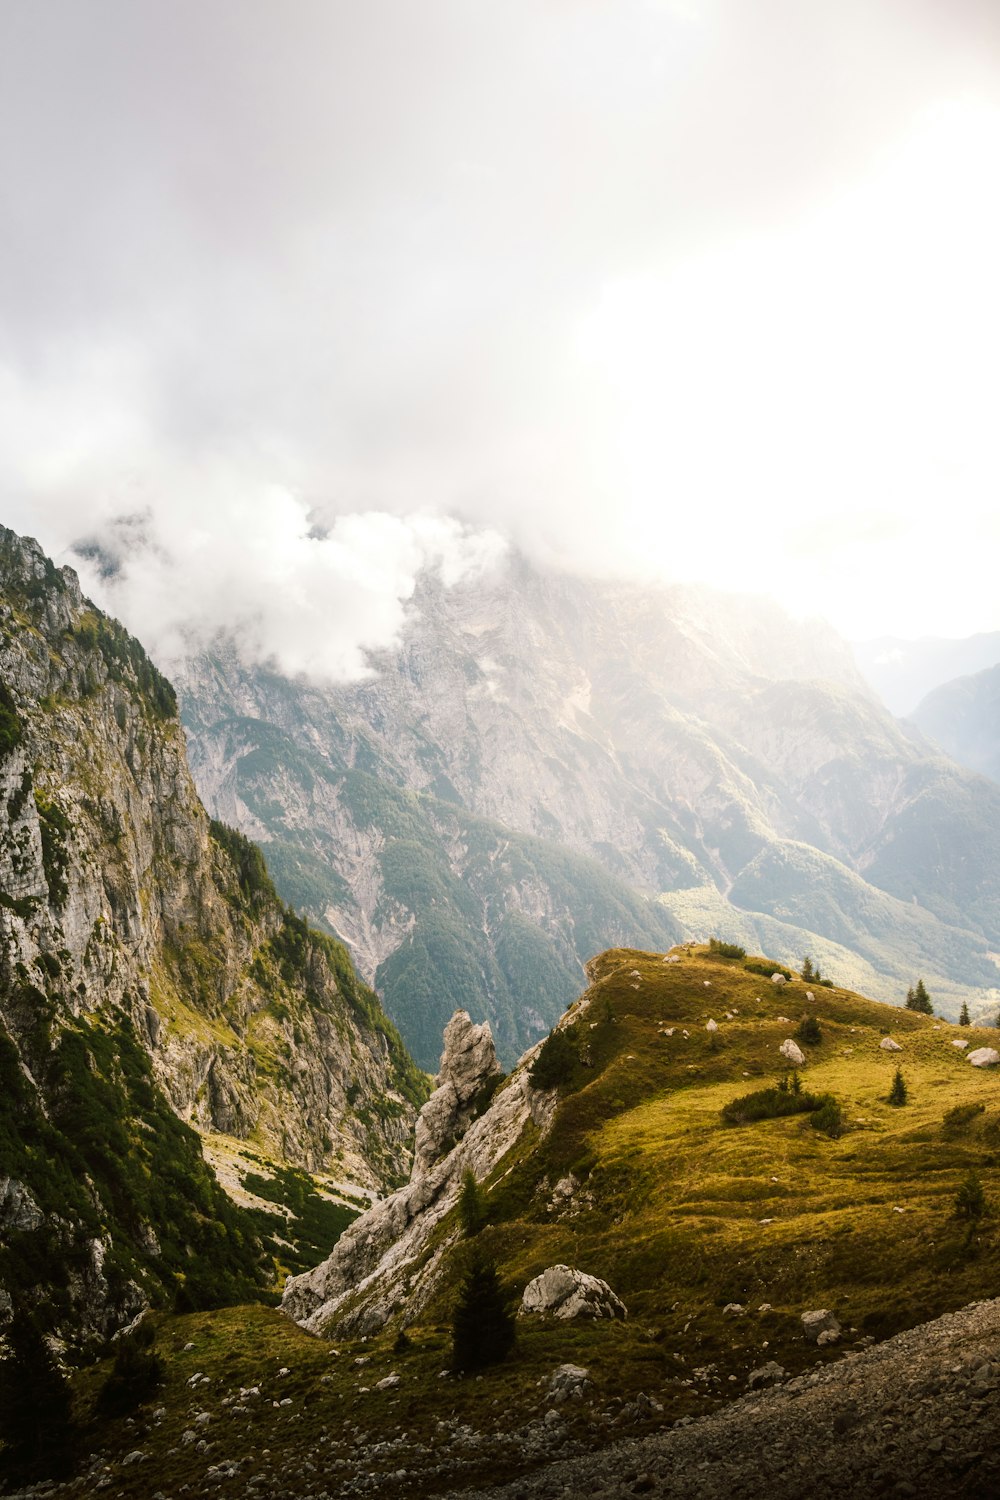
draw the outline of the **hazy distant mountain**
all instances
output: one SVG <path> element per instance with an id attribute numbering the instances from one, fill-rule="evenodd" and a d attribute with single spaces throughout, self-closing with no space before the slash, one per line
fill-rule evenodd
<path id="1" fill-rule="evenodd" d="M 911 720 L 960 763 L 1000 782 L 1000 664 L 972 676 L 960 677 L 937 688 L 924 699 L 910 716 Z"/>
<path id="2" fill-rule="evenodd" d="M 916 707 L 932 690 L 953 679 L 974 674 L 1000 663 L 1000 632 L 977 634 L 963 639 L 925 638 L 910 640 L 887 637 L 853 644 L 854 655 L 862 674 L 895 715 L 913 718 Z"/>
<path id="3" fill-rule="evenodd" d="M 541 575 L 516 558 L 490 578 L 449 590 L 428 577 L 413 602 L 401 647 L 379 659 L 371 682 L 330 691 L 243 666 L 232 647 L 191 662 L 180 686 L 196 779 L 212 811 L 262 841 L 283 895 L 345 938 L 420 1060 L 430 1063 L 455 1002 L 492 1017 L 507 1057 L 553 1022 L 579 983 L 581 961 L 611 942 L 653 946 L 681 933 L 728 935 L 789 960 L 808 952 L 839 979 L 880 998 L 898 1000 L 919 973 L 946 1007 L 996 1008 L 998 971 L 988 952 L 1000 949 L 1000 872 L 988 851 L 1000 845 L 1000 789 L 943 759 L 916 730 L 893 719 L 863 683 L 847 646 L 826 626 L 794 624 L 775 606 L 689 588 L 651 590 Z"/>

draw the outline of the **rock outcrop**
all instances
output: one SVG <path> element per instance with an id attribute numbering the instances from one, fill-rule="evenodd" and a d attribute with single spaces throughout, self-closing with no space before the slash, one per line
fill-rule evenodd
<path id="1" fill-rule="evenodd" d="M 412 1176 L 414 1180 L 426 1175 L 435 1162 L 445 1155 L 464 1133 L 478 1109 L 488 1102 L 491 1088 L 502 1078 L 489 1021 L 474 1025 L 466 1011 L 456 1011 L 445 1029 L 443 1051 L 435 1089 L 421 1110 L 416 1127 Z"/>
<path id="2" fill-rule="evenodd" d="M 628 1315 L 625 1306 L 606 1282 L 578 1269 L 559 1264 L 548 1268 L 528 1284 L 523 1293 L 520 1310 L 523 1315 L 538 1314 L 547 1315 L 566 1320 L 575 1319 L 623 1319 Z"/>
<path id="3" fill-rule="evenodd" d="M 393 1310 L 401 1310 L 404 1325 L 414 1320 L 431 1295 L 443 1257 L 456 1236 L 438 1236 L 438 1225 L 455 1206 L 466 1171 L 481 1182 L 515 1145 L 530 1122 L 544 1133 L 551 1119 L 556 1095 L 531 1088 L 528 1069 L 537 1053 L 537 1047 L 524 1055 L 514 1072 L 500 1084 L 484 1112 L 471 1120 L 461 1139 L 436 1162 L 425 1151 L 410 1183 L 367 1211 L 344 1232 L 326 1261 L 306 1274 L 288 1279 L 281 1304 L 282 1311 L 309 1331 L 326 1336 L 366 1336 L 381 1328 Z M 453 1041 L 445 1083 L 474 1099 L 473 1081 L 479 1076 L 493 1087 L 494 1073 L 488 1028 L 473 1026 L 461 1012 L 448 1025 Z"/>

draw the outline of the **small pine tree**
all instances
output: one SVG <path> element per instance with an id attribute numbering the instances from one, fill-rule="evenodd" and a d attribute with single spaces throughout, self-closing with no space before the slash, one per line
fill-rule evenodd
<path id="1" fill-rule="evenodd" d="M 908 1103 L 908 1090 L 900 1068 L 897 1064 L 896 1071 L 887 1101 L 891 1105 L 900 1107 Z"/>
<path id="2" fill-rule="evenodd" d="M 929 994 L 922 978 L 917 981 L 916 986 L 907 991 L 906 1008 L 928 1015 L 934 1015 L 933 1008 Z"/>
<path id="3" fill-rule="evenodd" d="M 579 1062 L 579 1053 L 576 1035 L 569 1029 L 557 1029 L 552 1031 L 543 1044 L 529 1071 L 529 1081 L 535 1089 L 545 1090 L 569 1083 Z"/>
<path id="4" fill-rule="evenodd" d="M 801 1080 L 797 1071 L 793 1071 L 790 1084 L 790 1090 L 793 1095 L 797 1096 L 802 1093 L 802 1085 Z"/>
<path id="5" fill-rule="evenodd" d="M 485 1195 L 470 1168 L 464 1172 L 458 1203 L 458 1212 L 463 1231 L 466 1237 L 473 1237 L 479 1233 L 485 1225 L 487 1214 L 487 1205 Z"/>
<path id="6" fill-rule="evenodd" d="M 461 1284 L 452 1322 L 452 1365 L 455 1370 L 464 1372 L 501 1362 L 511 1350 L 516 1337 L 514 1316 L 509 1307 L 506 1294 L 495 1265 L 477 1254 Z"/>
<path id="7" fill-rule="evenodd" d="M 974 1223 L 989 1215 L 990 1209 L 981 1181 L 975 1171 L 970 1170 L 962 1181 L 955 1198 L 954 1216 Z"/>
<path id="8" fill-rule="evenodd" d="M 803 960 L 801 971 L 801 976 L 804 981 L 812 981 L 815 976 L 812 960 L 810 956 L 806 955 Z"/>
<path id="9" fill-rule="evenodd" d="M 963 1001 L 959 1019 L 959 1025 L 966 1026 L 970 1025 L 970 1017 L 967 1002 Z"/>
<path id="10" fill-rule="evenodd" d="M 9 1355 L 0 1365 L 0 1440 L 4 1442 L 3 1465 L 6 1476 L 18 1483 L 65 1476 L 72 1470 L 77 1436 L 72 1414 L 72 1402 L 69 1386 L 32 1319 L 25 1312 L 17 1312 L 6 1332 Z"/>

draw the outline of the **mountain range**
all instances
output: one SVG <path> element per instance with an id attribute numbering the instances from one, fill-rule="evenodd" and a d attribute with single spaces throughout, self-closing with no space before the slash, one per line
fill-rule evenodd
<path id="1" fill-rule="evenodd" d="M 1000 839 L 1000 788 L 956 765 L 913 726 L 895 720 L 864 681 L 846 644 L 819 622 L 793 623 L 776 605 L 689 587 L 655 589 L 541 573 L 515 553 L 489 574 L 447 589 L 433 573 L 420 581 L 397 649 L 374 657 L 369 681 L 326 687 L 246 664 L 230 641 L 185 662 L 176 677 L 194 776 L 209 810 L 262 844 L 281 894 L 346 943 L 421 1064 L 432 1067 L 442 1027 L 455 1003 L 490 1019 L 506 1062 L 545 1032 L 579 988 L 586 959 L 609 945 L 658 946 L 715 932 L 790 962 L 809 954 L 825 972 L 880 999 L 899 1001 L 920 974 L 944 1013 L 996 1014 L 1000 941 L 1000 873 L 990 852 Z"/>

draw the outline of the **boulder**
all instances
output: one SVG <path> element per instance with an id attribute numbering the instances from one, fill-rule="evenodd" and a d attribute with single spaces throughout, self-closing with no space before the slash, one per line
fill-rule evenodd
<path id="1" fill-rule="evenodd" d="M 975 1067 L 988 1067 L 1000 1063 L 1000 1052 L 991 1047 L 978 1048 L 967 1054 L 967 1061 Z"/>
<path id="2" fill-rule="evenodd" d="M 772 985 L 781 986 L 785 985 L 787 981 L 785 976 L 777 972 L 772 974 L 771 979 Z"/>
<path id="3" fill-rule="evenodd" d="M 563 1364 L 558 1367 L 548 1379 L 547 1388 L 549 1399 L 559 1403 L 571 1399 L 576 1400 L 581 1399 L 584 1393 L 591 1385 L 588 1368 L 570 1364 Z"/>
<path id="4" fill-rule="evenodd" d="M 715 1020 L 710 1018 L 706 1024 L 706 1030 L 710 1033 L 718 1032 L 718 1024 Z"/>
<path id="5" fill-rule="evenodd" d="M 789 1038 L 784 1040 L 778 1051 L 791 1063 L 796 1067 L 804 1065 L 805 1061 L 805 1057 L 802 1051 L 793 1039 Z"/>
<path id="6" fill-rule="evenodd" d="M 766 1364 L 751 1371 L 747 1378 L 746 1384 L 751 1390 L 762 1389 L 777 1383 L 785 1379 L 788 1372 L 774 1360 L 770 1360 Z"/>
<path id="7" fill-rule="evenodd" d="M 559 1264 L 548 1268 L 528 1284 L 523 1294 L 520 1310 L 522 1314 L 546 1314 L 562 1319 L 587 1318 L 626 1318 L 627 1311 L 623 1303 L 605 1282 L 585 1272 Z"/>
<path id="8" fill-rule="evenodd" d="M 953 1047 L 964 1050 L 969 1046 L 969 1042 L 967 1040 L 955 1038 L 951 1043 Z"/>
<path id="9" fill-rule="evenodd" d="M 801 1315 L 804 1335 L 809 1342 L 819 1343 L 821 1335 L 832 1334 L 839 1337 L 841 1326 L 833 1311 L 825 1309 L 807 1311 Z"/>
<path id="10" fill-rule="evenodd" d="M 903 1050 L 902 1046 L 890 1037 L 887 1036 L 882 1038 L 879 1045 L 881 1050 L 888 1052 L 900 1052 Z"/>

